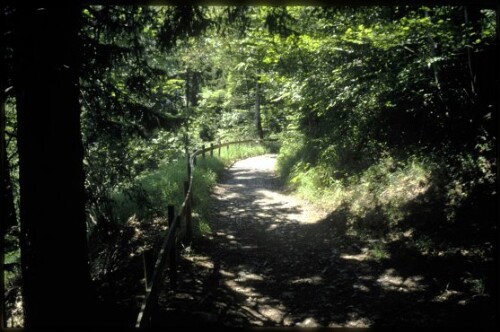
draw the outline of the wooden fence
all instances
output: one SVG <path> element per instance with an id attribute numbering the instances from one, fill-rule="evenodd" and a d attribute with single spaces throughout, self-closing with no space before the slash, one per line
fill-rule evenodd
<path id="1" fill-rule="evenodd" d="M 151 252 L 145 253 L 143 257 L 144 263 L 146 292 L 136 322 L 136 328 L 143 328 L 151 326 L 151 318 L 154 312 L 157 308 L 158 297 L 162 286 L 167 265 L 168 264 L 170 286 L 175 289 L 177 281 L 176 250 L 177 230 L 184 220 L 186 229 L 186 239 L 189 243 L 192 239 L 192 203 L 193 181 L 193 171 L 196 164 L 196 159 L 200 154 L 204 159 L 207 151 L 212 158 L 215 149 L 218 149 L 218 156 L 220 156 L 222 147 L 229 149 L 229 145 L 251 143 L 258 143 L 276 141 L 276 139 L 264 139 L 262 140 L 242 140 L 216 144 L 210 143 L 209 147 L 202 146 L 201 148 L 194 151 L 191 156 L 186 150 L 187 168 L 187 179 L 184 183 L 184 199 L 179 211 L 176 215 L 173 204 L 168 206 L 168 220 L 169 228 L 163 240 L 156 260 L 153 267 L 151 263 L 153 257 Z"/>

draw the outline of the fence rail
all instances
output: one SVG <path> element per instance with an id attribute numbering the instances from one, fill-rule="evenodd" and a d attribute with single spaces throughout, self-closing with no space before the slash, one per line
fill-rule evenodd
<path id="1" fill-rule="evenodd" d="M 157 302 L 167 264 L 169 265 L 169 276 L 171 287 L 175 289 L 177 280 L 177 272 L 175 259 L 176 255 L 177 230 L 180 226 L 183 219 L 186 224 L 186 239 L 191 242 L 192 234 L 192 199 L 194 171 L 197 156 L 202 155 L 203 159 L 208 151 L 212 157 L 213 152 L 216 148 L 220 157 L 220 149 L 226 146 L 228 150 L 230 145 L 250 143 L 260 143 L 277 141 L 277 139 L 260 139 L 258 140 L 246 140 L 234 141 L 216 144 L 210 143 L 209 147 L 202 146 L 201 148 L 194 151 L 191 156 L 186 150 L 187 162 L 187 176 L 188 180 L 184 182 L 184 200 L 177 215 L 176 216 L 174 206 L 168 205 L 168 212 L 169 228 L 163 240 L 156 260 L 151 273 L 146 255 L 144 255 L 144 261 L 146 292 L 136 322 L 136 328 L 143 328 L 151 325 L 151 318 L 157 306 Z"/>

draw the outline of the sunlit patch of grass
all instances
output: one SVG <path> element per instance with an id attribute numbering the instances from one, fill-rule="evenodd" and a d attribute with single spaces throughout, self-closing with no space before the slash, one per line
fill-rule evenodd
<path id="1" fill-rule="evenodd" d="M 368 212 L 378 209 L 378 214 L 383 216 L 387 225 L 395 225 L 405 217 L 405 205 L 420 195 L 426 192 L 430 186 L 430 177 L 431 171 L 427 168 L 425 164 L 413 158 L 403 161 L 397 162 L 390 157 L 386 157 L 370 167 L 361 174 L 355 183 L 351 182 L 352 191 L 351 197 L 346 197 L 350 203 L 352 215 L 362 218 L 366 218 Z"/>
<path id="2" fill-rule="evenodd" d="M 370 256 L 371 257 L 375 260 L 378 261 L 391 258 L 390 257 L 390 255 L 386 248 L 385 244 L 384 243 L 380 241 L 375 241 L 377 242 L 370 243 L 368 252 Z"/>
<path id="3" fill-rule="evenodd" d="M 258 144 L 243 144 L 239 145 L 231 145 L 228 150 L 226 147 L 221 148 L 221 157 L 216 156 L 227 166 L 233 163 L 238 160 L 250 157 L 264 154 L 269 152 L 269 149 L 262 145 Z M 215 150 L 214 153 L 215 156 Z"/>
<path id="4" fill-rule="evenodd" d="M 184 183 L 187 179 L 187 165 L 185 156 L 179 156 L 178 158 L 161 164 L 158 169 L 141 174 L 131 184 L 115 190 L 112 195 L 113 216 L 118 222 L 125 223 L 131 216 L 135 216 L 140 220 L 148 220 L 159 217 L 167 218 L 168 205 L 174 205 L 178 212 L 184 199 Z M 210 157 L 210 153 L 205 153 L 205 159 L 199 154 L 193 176 L 193 218 L 195 234 L 206 234 L 212 231 L 207 220 L 212 207 L 210 196 L 211 191 L 225 167 L 240 159 L 264 154 L 268 152 L 267 148 L 259 144 L 241 144 L 221 148 L 219 157 L 218 149 L 213 150 L 213 157 Z"/>
<path id="5" fill-rule="evenodd" d="M 297 157 L 304 145 L 299 141 L 285 145 L 278 159 L 279 170 L 289 186 L 301 197 L 326 210 L 334 211 L 341 206 L 348 211 L 348 223 L 351 227 L 363 231 L 374 232 L 381 236 L 407 216 L 407 204 L 427 192 L 431 185 L 431 175 L 434 165 L 430 162 L 416 156 L 412 156 L 398 160 L 387 154 L 376 163 L 359 172 L 336 177 L 332 176 L 335 172 L 332 167 L 320 162 L 315 165 L 310 164 Z M 296 164 L 290 165 L 291 161 Z"/>
<path id="6" fill-rule="evenodd" d="M 212 228 L 211 228 L 209 223 L 203 220 L 199 224 L 199 230 L 202 235 L 209 234 L 212 232 Z"/>

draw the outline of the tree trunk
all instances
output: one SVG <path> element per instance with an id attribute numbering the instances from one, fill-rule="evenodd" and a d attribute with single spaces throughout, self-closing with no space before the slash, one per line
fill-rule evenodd
<path id="1" fill-rule="evenodd" d="M 479 33 L 480 29 L 480 24 L 479 24 L 481 16 L 480 9 L 478 6 L 464 6 L 464 22 L 466 27 L 471 27 L 473 32 Z M 476 76 L 475 69 L 473 63 L 473 57 L 471 47 L 466 47 L 467 51 L 467 62 L 469 73 L 470 84 L 471 98 L 471 102 L 474 102 L 474 98 L 476 94 Z M 467 34 L 467 44 L 472 44 L 472 40 L 471 36 Z M 477 38 L 478 36 L 474 37 Z"/>
<path id="2" fill-rule="evenodd" d="M 256 82 L 255 101 L 255 111 L 254 118 L 256 131 L 259 138 L 259 139 L 263 139 L 263 131 L 261 123 L 260 101 L 260 86 L 258 78 L 257 78 Z"/>
<path id="3" fill-rule="evenodd" d="M 23 280 L 23 292 L 26 328 L 61 328 L 90 326 L 94 315 L 90 314 L 92 294 L 86 235 L 83 159 L 83 149 L 81 140 L 78 71 L 79 39 L 78 35 L 80 10 L 72 5 L 46 7 L 25 5 L 17 7 L 14 51 L 17 104 L 20 186 L 21 254 Z"/>
<path id="4" fill-rule="evenodd" d="M 4 32 L 6 28 L 4 24 L 4 18 L 2 14 L 0 25 L 0 40 L 1 44 L 0 49 L 0 331 L 5 327 L 5 280 L 4 276 L 5 250 L 5 233 L 7 228 L 5 224 L 6 221 L 4 217 L 6 210 L 5 202 L 4 177 L 4 172 L 5 162 L 7 158 L 7 155 L 3 153 L 5 150 L 5 102 L 4 93 L 6 86 L 6 78 L 5 49 L 3 41 Z"/>
<path id="5" fill-rule="evenodd" d="M 1 163 L 0 168 L 0 247 L 0 299 L 1 303 L 0 320 L 1 327 L 5 326 L 6 322 L 6 313 L 5 309 L 6 303 L 5 295 L 4 262 L 5 264 L 6 243 L 5 236 L 11 227 L 17 225 L 17 219 L 14 201 L 13 191 L 10 173 L 10 167 L 8 159 L 7 148 L 5 140 L 5 100 L 4 96 L 0 96 L 0 159 Z"/>
<path id="6" fill-rule="evenodd" d="M 6 182 L 4 177 L 5 173 L 5 167 L 7 159 L 5 143 L 5 135 L 4 131 L 5 125 L 5 102 L 3 96 L 4 85 L 0 84 L 0 107 L 0 302 L 0 329 L 5 328 L 5 303 L 6 305 L 5 296 L 5 278 L 4 274 L 5 252 L 5 235 L 7 228 L 6 221 L 7 209 L 5 184 Z M 2 61 L 1 65 L 3 70 L 3 54 L 1 54 L 0 62 Z"/>
<path id="7" fill-rule="evenodd" d="M 440 76 L 441 70 L 439 64 L 435 61 L 433 61 L 431 65 L 433 72 L 434 76 L 434 80 L 438 91 L 438 95 L 444 106 L 446 111 L 448 112 L 449 110 L 447 103 L 444 98 L 441 86 L 441 81 Z M 429 44 L 430 50 L 430 55 L 433 59 L 437 57 L 437 51 L 436 53 L 437 46 L 429 31 L 427 31 L 427 36 Z M 428 10 L 426 10 L 425 13 L 426 17 L 430 19 L 431 21 L 431 17 Z"/>
<path id="8" fill-rule="evenodd" d="M 189 100 L 190 93 L 189 78 L 189 68 L 186 68 L 185 79 L 185 114 L 184 127 L 186 135 L 188 135 L 189 129 L 190 110 L 189 107 L 190 107 Z"/>
<path id="9" fill-rule="evenodd" d="M 5 113 L 5 104 L 7 97 L 7 88 L 9 84 L 8 78 L 7 49 L 7 43 L 6 39 L 8 28 L 7 17 L 5 8 L 2 8 L 0 27 L 0 57 L 0 330 L 6 326 L 6 318 L 5 279 L 5 258 L 6 248 L 5 235 L 9 227 L 16 223 L 16 218 L 11 185 L 6 142 L 5 137 L 6 116 Z"/>
<path id="10" fill-rule="evenodd" d="M 5 110 L 5 105 L 7 98 L 6 90 L 8 85 L 6 80 L 7 66 L 4 60 L 4 54 L 0 51 L 1 70 L 0 75 L 2 82 L 0 82 L 0 302 L 0 327 L 6 326 L 7 312 L 6 314 L 5 283 L 5 265 L 6 243 L 5 236 L 11 227 L 17 225 L 17 219 L 14 200 L 7 149 L 7 144 L 5 138 L 6 117 Z"/>

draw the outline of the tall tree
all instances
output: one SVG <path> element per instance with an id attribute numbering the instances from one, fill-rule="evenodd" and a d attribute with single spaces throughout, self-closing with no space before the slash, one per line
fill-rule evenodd
<path id="1" fill-rule="evenodd" d="M 39 7 L 23 5 L 16 7 L 15 38 L 14 49 L 20 165 L 20 186 L 21 254 L 23 278 L 23 292 L 26 328 L 63 328 L 88 325 L 93 317 L 87 313 L 91 306 L 91 286 L 86 239 L 83 156 L 80 128 L 80 115 L 78 73 L 78 53 L 79 9 L 73 5 Z"/>
<path id="2" fill-rule="evenodd" d="M 260 87 L 259 78 L 258 75 L 256 80 L 255 97 L 255 115 L 254 113 L 255 128 L 259 139 L 263 139 L 263 131 L 261 121 L 260 99 Z"/>
<path id="3" fill-rule="evenodd" d="M 5 164 L 7 157 L 4 151 L 6 151 L 5 144 L 5 136 L 4 132 L 5 124 L 4 120 L 5 118 L 5 102 L 3 94 L 4 88 L 3 80 L 4 74 L 4 65 L 3 47 L 1 47 L 0 54 L 0 78 L 3 82 L 0 82 L 0 328 L 4 328 L 5 303 L 4 292 L 5 294 L 4 273 L 4 267 L 5 239 L 4 235 L 6 231 L 6 219 L 5 219 L 7 208 L 6 209 L 5 171 L 6 169 Z"/>
<path id="4" fill-rule="evenodd" d="M 9 227 L 15 225 L 16 219 L 14 204 L 7 149 L 7 143 L 5 139 L 6 117 L 5 108 L 8 94 L 11 90 L 10 86 L 11 68 L 9 60 L 11 55 L 10 42 L 11 29 L 12 7 L 5 6 L 1 8 L 0 39 L 0 79 L 0 327 L 5 326 L 5 281 L 4 268 L 6 248 L 5 236 Z"/>

